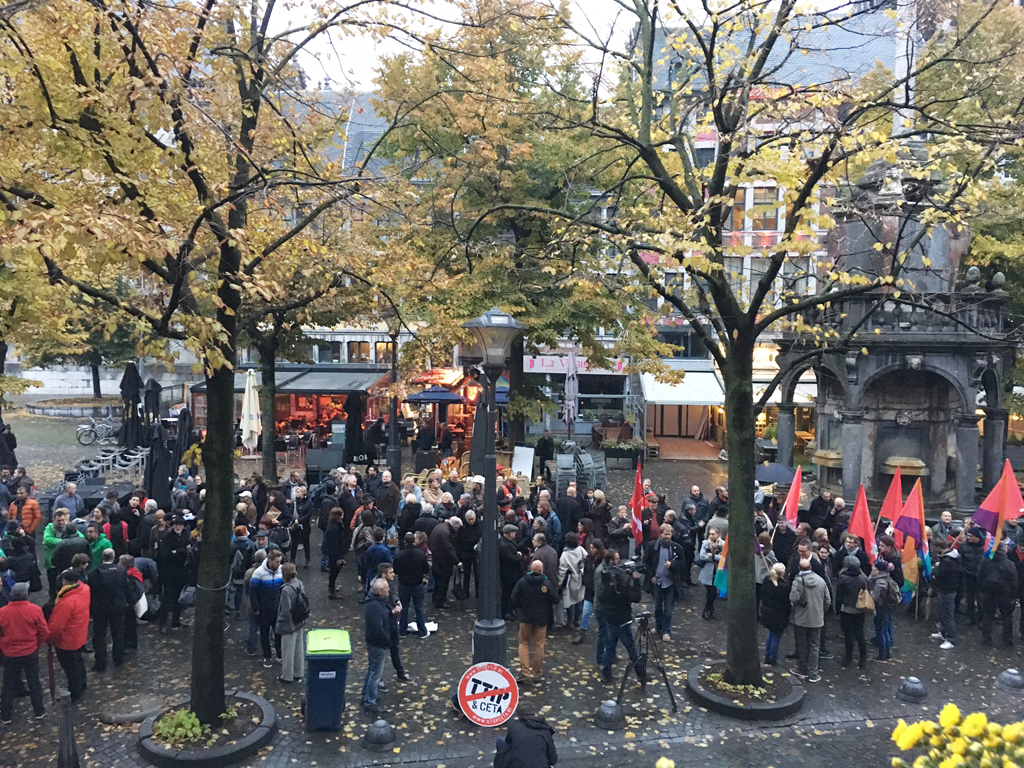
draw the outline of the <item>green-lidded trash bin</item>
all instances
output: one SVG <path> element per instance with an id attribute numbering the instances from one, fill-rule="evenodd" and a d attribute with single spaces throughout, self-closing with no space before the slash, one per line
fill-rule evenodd
<path id="1" fill-rule="evenodd" d="M 346 706 L 345 693 L 348 663 L 352 656 L 351 642 L 349 632 L 341 629 L 314 629 L 306 633 L 306 701 L 305 710 L 307 731 L 331 730 L 336 731 L 341 729 L 341 716 Z"/>

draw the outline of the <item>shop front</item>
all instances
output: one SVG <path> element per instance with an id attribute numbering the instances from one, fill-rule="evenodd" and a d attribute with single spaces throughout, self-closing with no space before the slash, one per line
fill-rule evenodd
<path id="1" fill-rule="evenodd" d="M 388 370 L 378 366 L 284 364 L 277 365 L 274 421 L 279 439 L 295 436 L 306 447 L 313 448 L 332 443 L 335 435 L 340 434 L 358 397 L 364 425 L 373 423 L 378 416 L 387 414 L 387 389 L 390 379 Z M 206 387 L 204 382 L 191 387 L 192 409 L 197 429 L 206 427 Z M 245 387 L 246 369 L 237 369 L 235 375 L 236 419 L 240 419 L 242 398 Z M 257 386 L 262 385 L 261 374 L 256 370 Z"/>

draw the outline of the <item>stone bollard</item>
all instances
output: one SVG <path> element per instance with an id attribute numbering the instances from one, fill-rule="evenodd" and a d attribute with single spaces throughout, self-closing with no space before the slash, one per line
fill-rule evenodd
<path id="1" fill-rule="evenodd" d="M 58 768 L 81 768 L 74 733 L 73 713 L 74 709 L 69 692 L 63 692 L 59 698 L 60 714 L 60 725 L 58 759 Z"/>
<path id="2" fill-rule="evenodd" d="M 908 677 L 903 682 L 897 691 L 896 695 L 901 699 L 908 702 L 915 703 L 923 701 L 927 694 L 926 688 L 919 678 L 915 677 Z"/>
<path id="3" fill-rule="evenodd" d="M 1021 693 L 1024 689 L 1024 676 L 1015 668 L 1010 668 L 1005 670 L 997 676 L 995 686 L 997 689 L 1014 693 Z"/>
<path id="4" fill-rule="evenodd" d="M 390 750 L 395 740 L 395 735 L 393 729 L 387 721 L 381 719 L 374 722 L 368 729 L 363 741 L 363 746 L 366 750 L 376 752 L 382 752 Z"/>
<path id="5" fill-rule="evenodd" d="M 624 713 L 620 705 L 613 700 L 606 700 L 599 708 L 595 716 L 595 726 L 603 730 L 621 730 L 626 726 Z"/>

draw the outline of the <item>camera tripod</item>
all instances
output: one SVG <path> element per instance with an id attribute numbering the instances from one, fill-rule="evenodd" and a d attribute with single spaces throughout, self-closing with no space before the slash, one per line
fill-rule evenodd
<path id="1" fill-rule="evenodd" d="M 649 620 L 652 614 L 648 612 L 637 614 L 631 622 L 636 625 L 633 637 L 634 650 L 624 672 L 616 701 L 620 706 L 631 669 L 635 670 L 638 681 L 642 689 L 646 689 L 648 667 L 648 661 L 657 669 L 666 685 L 672 712 L 677 712 L 677 705 L 672 687 L 668 679 L 666 671 L 658 645 L 657 633 L 650 625 Z"/>

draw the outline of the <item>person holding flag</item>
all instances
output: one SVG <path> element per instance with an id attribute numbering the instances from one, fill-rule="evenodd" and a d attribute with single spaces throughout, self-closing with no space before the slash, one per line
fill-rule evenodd
<path id="1" fill-rule="evenodd" d="M 918 479 L 894 524 L 896 545 L 902 550 L 902 559 L 904 582 L 902 589 L 905 602 L 910 602 L 910 593 L 918 591 L 921 576 L 927 581 L 931 579 L 931 564 L 929 546 L 930 532 L 925 523 L 922 481 Z"/>
<path id="2" fill-rule="evenodd" d="M 698 582 L 704 585 L 706 590 L 706 597 L 705 604 L 702 614 L 702 619 L 709 620 L 714 619 L 714 605 L 719 593 L 719 588 L 716 584 L 716 572 L 725 555 L 725 547 L 717 528 L 710 528 L 707 533 L 707 537 L 702 543 L 697 562 L 701 569 L 698 576 Z"/>
<path id="3" fill-rule="evenodd" d="M 644 481 L 642 477 L 642 470 L 640 461 L 638 459 L 635 477 L 634 490 L 629 503 L 632 535 L 636 543 L 636 552 L 642 552 L 644 543 L 643 516 L 643 510 L 649 507 L 646 497 Z"/>

